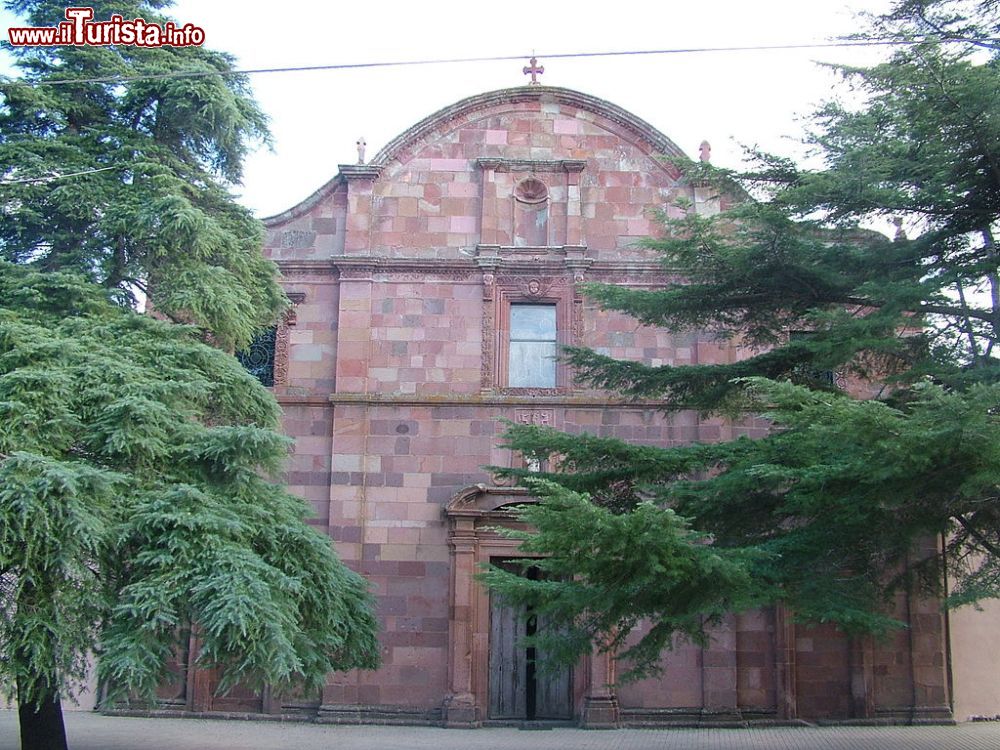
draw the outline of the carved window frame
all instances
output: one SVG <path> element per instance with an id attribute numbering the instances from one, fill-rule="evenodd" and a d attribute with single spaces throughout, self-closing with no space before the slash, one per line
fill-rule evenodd
<path id="1" fill-rule="evenodd" d="M 299 292 L 289 292 L 286 295 L 293 304 L 284 313 L 276 328 L 275 340 L 273 378 L 275 388 L 287 386 L 289 381 L 289 371 L 290 329 L 297 324 L 297 315 L 296 308 L 305 298 L 305 293 Z"/>
<path id="2" fill-rule="evenodd" d="M 507 395 L 554 396 L 569 394 L 572 388 L 571 370 L 561 362 L 556 362 L 556 387 L 508 387 L 510 312 L 512 304 L 548 304 L 556 306 L 557 347 L 579 344 L 579 331 L 575 321 L 577 309 L 573 283 L 569 278 L 531 275 L 495 277 L 488 273 L 484 283 L 483 356 L 482 386 L 484 390 L 494 391 Z"/>

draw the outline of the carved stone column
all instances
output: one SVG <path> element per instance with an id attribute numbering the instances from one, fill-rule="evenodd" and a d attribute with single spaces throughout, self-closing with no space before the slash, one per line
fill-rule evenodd
<path id="1" fill-rule="evenodd" d="M 496 317 L 496 275 L 501 265 L 501 259 L 495 255 L 481 255 L 475 259 L 477 264 L 482 270 L 482 297 L 483 305 L 481 333 L 482 337 L 481 370 L 481 390 L 486 391 L 492 390 L 496 384 L 495 377 L 495 361 L 498 339 L 498 331 Z M 484 251 L 489 253 L 489 248 Z"/>
<path id="2" fill-rule="evenodd" d="M 589 659 L 588 680 L 580 723 L 581 727 L 589 729 L 613 729 L 620 727 L 620 708 L 617 697 L 612 686 L 615 681 L 615 662 L 612 654 L 594 649 Z"/>
<path id="3" fill-rule="evenodd" d="M 455 517 L 449 545 L 451 549 L 451 569 L 452 605 L 449 615 L 449 694 L 443 703 L 443 716 L 446 727 L 465 728 L 480 726 L 479 711 L 473 691 L 473 665 L 474 597 L 476 549 L 475 522 L 474 517 Z"/>

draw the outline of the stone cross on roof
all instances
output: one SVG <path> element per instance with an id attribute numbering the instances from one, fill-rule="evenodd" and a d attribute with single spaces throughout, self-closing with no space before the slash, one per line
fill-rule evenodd
<path id="1" fill-rule="evenodd" d="M 530 65 L 523 68 L 523 74 L 527 75 L 531 75 L 530 85 L 540 85 L 537 76 L 544 73 L 544 66 L 537 66 L 537 59 L 533 56 L 530 60 Z"/>
<path id="2" fill-rule="evenodd" d="M 364 136 L 360 136 L 356 143 L 358 154 L 358 164 L 365 164 L 365 158 L 366 142 Z"/>

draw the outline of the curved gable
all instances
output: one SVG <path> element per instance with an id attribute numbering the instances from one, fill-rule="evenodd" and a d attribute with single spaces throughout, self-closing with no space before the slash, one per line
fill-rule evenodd
<path id="1" fill-rule="evenodd" d="M 544 86 L 524 86 L 471 96 L 428 116 L 392 140 L 366 165 L 342 165 L 340 173 L 299 205 L 264 221 L 270 231 L 265 251 L 276 260 L 304 260 L 346 255 L 463 260 L 474 247 L 588 248 L 591 258 L 643 259 L 649 254 L 637 247 L 638 241 L 659 231 L 652 212 L 670 204 L 681 185 L 680 173 L 668 158 L 684 156 L 680 148 L 650 124 L 610 102 L 569 89 Z M 524 184 L 529 177 L 542 201 L 524 201 Z"/>
<path id="2" fill-rule="evenodd" d="M 452 131 L 466 123 L 481 119 L 492 111 L 527 102 L 548 102 L 573 107 L 618 125 L 623 133 L 629 134 L 635 142 L 644 144 L 650 153 L 658 153 L 669 156 L 684 156 L 683 151 L 665 135 L 644 120 L 608 101 L 570 89 L 547 86 L 523 86 L 478 94 L 459 101 L 432 114 L 397 136 L 372 159 L 372 164 L 385 165 L 395 159 L 401 159 L 420 142 L 433 139 L 435 135 Z"/>

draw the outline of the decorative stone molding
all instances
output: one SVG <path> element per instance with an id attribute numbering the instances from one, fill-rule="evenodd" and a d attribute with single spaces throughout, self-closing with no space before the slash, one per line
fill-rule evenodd
<path id="1" fill-rule="evenodd" d="M 411 406 L 505 406 L 549 407 L 592 409 L 634 409 L 648 411 L 662 408 L 662 402 L 651 400 L 626 400 L 620 397 L 613 397 L 589 395 L 574 395 L 551 388 L 552 393 L 540 394 L 527 394 L 524 389 L 511 389 L 509 394 L 499 390 L 475 394 L 433 394 L 425 396 L 404 394 L 356 393 L 332 393 L 323 397 L 301 396 L 310 403 Z"/>
<path id="2" fill-rule="evenodd" d="M 470 260 L 446 260 L 418 258 L 396 258 L 374 255 L 336 256 L 325 264 L 344 279 L 370 278 L 376 276 L 395 281 L 431 281 L 436 280 L 474 282 L 480 277 L 475 265 Z M 284 265 L 278 265 L 284 272 Z"/>
<path id="3" fill-rule="evenodd" d="M 496 285 L 507 291 L 518 294 L 530 299 L 543 297 L 561 293 L 570 281 L 566 277 L 501 274 L 496 277 Z"/>
<path id="4" fill-rule="evenodd" d="M 510 173 L 521 172 L 529 172 L 578 173 L 584 171 L 586 164 L 586 160 L 538 160 L 494 158 L 480 158 L 475 161 L 481 169 Z"/>
<path id="5" fill-rule="evenodd" d="M 281 320 L 276 327 L 275 338 L 274 365 L 273 377 L 275 386 L 288 386 L 289 354 L 290 328 L 297 324 L 297 315 L 295 307 L 305 299 L 305 293 L 299 292 L 291 292 L 286 294 L 293 304 L 285 312 Z"/>
<path id="6" fill-rule="evenodd" d="M 569 392 L 569 375 L 563 366 L 557 367 L 556 388 L 506 388 L 508 364 L 506 360 L 507 344 L 503 333 L 509 329 L 510 304 L 518 301 L 541 302 L 555 305 L 559 344 L 579 345 L 580 340 L 575 337 L 572 315 L 574 289 L 572 279 L 563 274 L 524 274 L 496 273 L 493 266 L 484 273 L 483 292 L 481 374 L 481 388 L 485 391 L 494 390 L 502 394 L 537 396 L 553 396 Z"/>
<path id="7" fill-rule="evenodd" d="M 376 268 L 374 272 L 376 276 L 388 280 L 400 282 L 452 281 L 457 282 L 476 281 L 480 275 L 472 269 L 460 271 L 454 270 L 429 270 L 425 272 L 405 272 L 382 268 Z"/>
<path id="8" fill-rule="evenodd" d="M 567 393 L 568 389 L 564 387 L 549 388 L 537 387 L 501 387 L 496 389 L 497 394 L 508 396 L 521 396 L 530 398 L 555 397 Z"/>
<path id="9" fill-rule="evenodd" d="M 552 409 L 519 409 L 515 411 L 514 422 L 526 425 L 551 426 L 553 423 L 554 413 Z"/>
<path id="10" fill-rule="evenodd" d="M 377 264 L 366 259 L 362 262 L 350 263 L 337 262 L 337 266 L 341 281 L 346 281 L 371 280 L 376 271 Z"/>
<path id="11" fill-rule="evenodd" d="M 317 261 L 299 260 L 294 260 L 286 261 L 278 260 L 276 263 L 283 277 L 297 276 L 318 275 L 331 275 L 336 274 L 336 267 L 328 260 Z"/>

